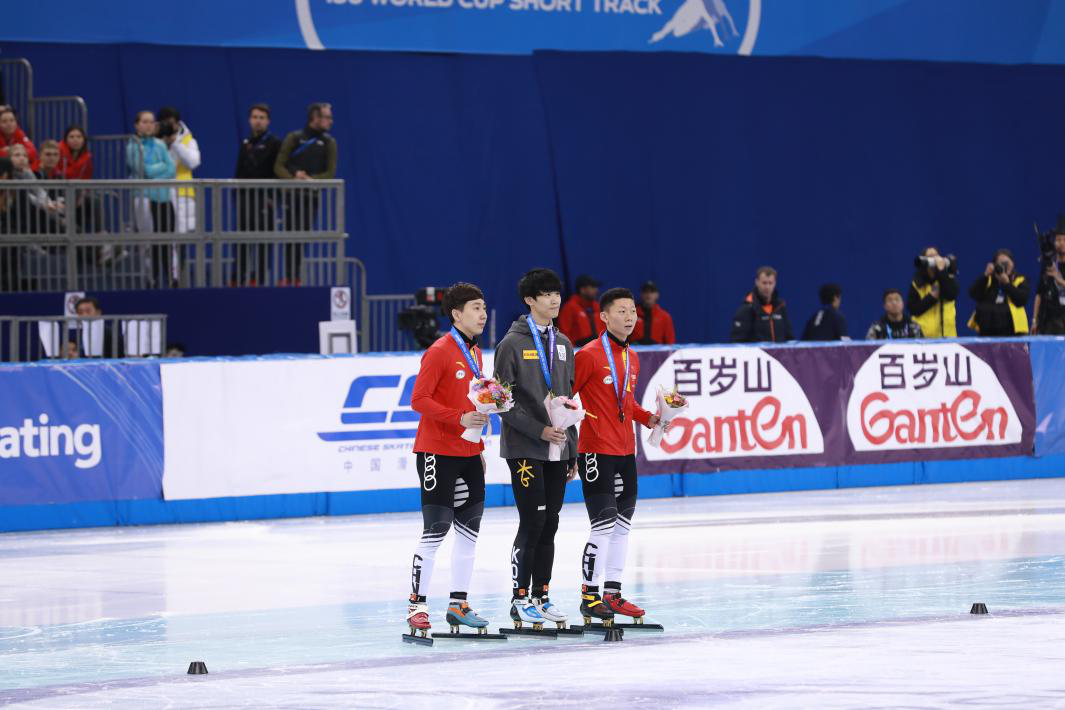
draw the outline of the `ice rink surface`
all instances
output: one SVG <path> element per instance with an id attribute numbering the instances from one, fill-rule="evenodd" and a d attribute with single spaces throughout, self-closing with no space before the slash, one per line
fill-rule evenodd
<path id="1" fill-rule="evenodd" d="M 420 533 L 420 516 L 408 514 L 0 535 L 0 705 L 29 708 L 228 708 L 233 707 L 350 708 L 786 708 L 1065 707 L 1065 480 L 1047 480 L 641 501 L 634 520 L 623 592 L 667 628 L 664 633 L 629 631 L 621 644 L 604 644 L 599 638 L 491 642 L 438 641 L 432 649 L 401 644 L 411 554 Z M 497 627 L 508 625 L 509 549 L 517 521 L 513 509 L 486 510 L 470 600 Z M 567 505 L 560 524 L 552 598 L 575 618 L 581 552 L 589 525 L 582 505 Z M 442 547 L 429 601 L 435 630 L 447 631 L 443 619 L 451 542 Z M 193 660 L 205 661 L 209 676 L 185 675 Z M 969 615 L 973 602 L 987 603 L 989 616 Z"/>

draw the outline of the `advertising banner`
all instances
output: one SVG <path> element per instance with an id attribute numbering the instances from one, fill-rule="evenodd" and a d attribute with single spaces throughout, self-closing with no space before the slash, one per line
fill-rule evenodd
<path id="1" fill-rule="evenodd" d="M 167 500 L 273 494 L 372 490 L 418 487 L 412 449 L 419 416 L 409 405 L 420 361 L 419 355 L 358 356 L 353 358 L 213 360 L 162 364 L 161 375 L 164 398 L 164 434 L 167 453 L 162 490 Z M 509 469 L 499 455 L 498 435 L 486 437 L 487 483 L 510 483 Z M 492 371 L 491 353 L 484 353 L 485 371 Z M 500 421 L 493 416 L 492 433 L 498 434 Z"/>
<path id="2" fill-rule="evenodd" d="M 0 367 L 0 481 L 0 505 L 48 504 L 125 499 L 159 499 L 163 467 L 162 402 L 157 364 L 112 362 L 104 364 L 73 364 Z"/>
<path id="3" fill-rule="evenodd" d="M 890 343 L 880 346 L 866 345 L 772 348 L 725 346 L 650 351 L 640 355 L 644 373 L 651 373 L 636 389 L 644 408 L 655 409 L 657 388 L 675 389 L 690 400 L 689 410 L 675 420 L 659 449 L 646 444 L 647 432 L 641 430 L 641 473 L 702 472 L 726 469 L 841 465 L 937 459 L 1026 455 L 1033 451 L 1035 417 L 1031 367 L 1026 343 Z"/>

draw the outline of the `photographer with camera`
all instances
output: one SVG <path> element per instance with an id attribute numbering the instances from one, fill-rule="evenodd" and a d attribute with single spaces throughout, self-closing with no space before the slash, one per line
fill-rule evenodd
<path id="1" fill-rule="evenodd" d="M 1059 224 L 1053 232 L 1040 236 L 1041 266 L 1043 272 L 1041 276 L 1034 302 L 1031 333 L 1045 335 L 1065 335 L 1065 219 L 1059 219 Z"/>
<path id="2" fill-rule="evenodd" d="M 959 289 L 956 278 L 957 270 L 957 261 L 955 255 L 940 256 L 936 247 L 927 247 L 914 261 L 916 269 L 909 291 L 906 305 L 908 310 L 926 338 L 956 337 L 956 300 L 959 293 Z"/>
<path id="3" fill-rule="evenodd" d="M 1014 259 L 1011 250 L 999 249 L 995 254 L 992 262 L 987 264 L 984 273 L 975 280 L 969 291 L 970 295 L 976 302 L 976 310 L 967 324 L 982 336 L 995 337 L 1007 337 L 1028 334 L 1028 322 L 1025 310 L 1030 291 L 1026 278 L 1015 273 Z"/>

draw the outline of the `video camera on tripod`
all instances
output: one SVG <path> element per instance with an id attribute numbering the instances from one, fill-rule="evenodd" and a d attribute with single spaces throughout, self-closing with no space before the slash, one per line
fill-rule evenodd
<path id="1" fill-rule="evenodd" d="M 448 289 L 439 287 L 427 287 L 417 291 L 414 295 L 416 301 L 416 305 L 399 312 L 397 316 L 397 326 L 399 330 L 410 334 L 421 349 L 428 349 L 442 334 L 440 327 L 441 305 Z"/>

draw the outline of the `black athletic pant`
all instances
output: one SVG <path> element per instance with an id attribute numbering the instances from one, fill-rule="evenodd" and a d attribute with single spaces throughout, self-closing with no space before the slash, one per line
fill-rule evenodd
<path id="1" fill-rule="evenodd" d="M 638 488 L 635 455 L 620 456 L 592 453 L 578 455 L 578 463 L 591 530 L 582 559 L 582 584 L 597 588 L 605 570 L 606 581 L 602 588 L 604 592 L 619 592 L 627 552 L 629 531 L 636 504 Z"/>
<path id="2" fill-rule="evenodd" d="M 436 552 L 453 523 L 456 533 L 453 549 L 451 569 L 451 594 L 466 594 L 472 574 L 476 545 L 485 499 L 484 465 L 480 456 L 458 457 L 418 452 L 416 462 L 421 488 L 423 531 L 412 561 L 412 594 L 418 597 L 426 596 L 434 568 Z"/>
<path id="3" fill-rule="evenodd" d="M 559 524 L 559 516 L 565 491 L 567 472 L 571 465 L 569 461 L 550 462 L 532 459 L 506 459 L 511 472 L 512 488 L 519 517 L 519 527 L 511 550 L 511 567 L 514 596 L 524 596 L 532 588 L 534 596 L 542 596 L 550 582 L 554 556 L 554 540 Z"/>

